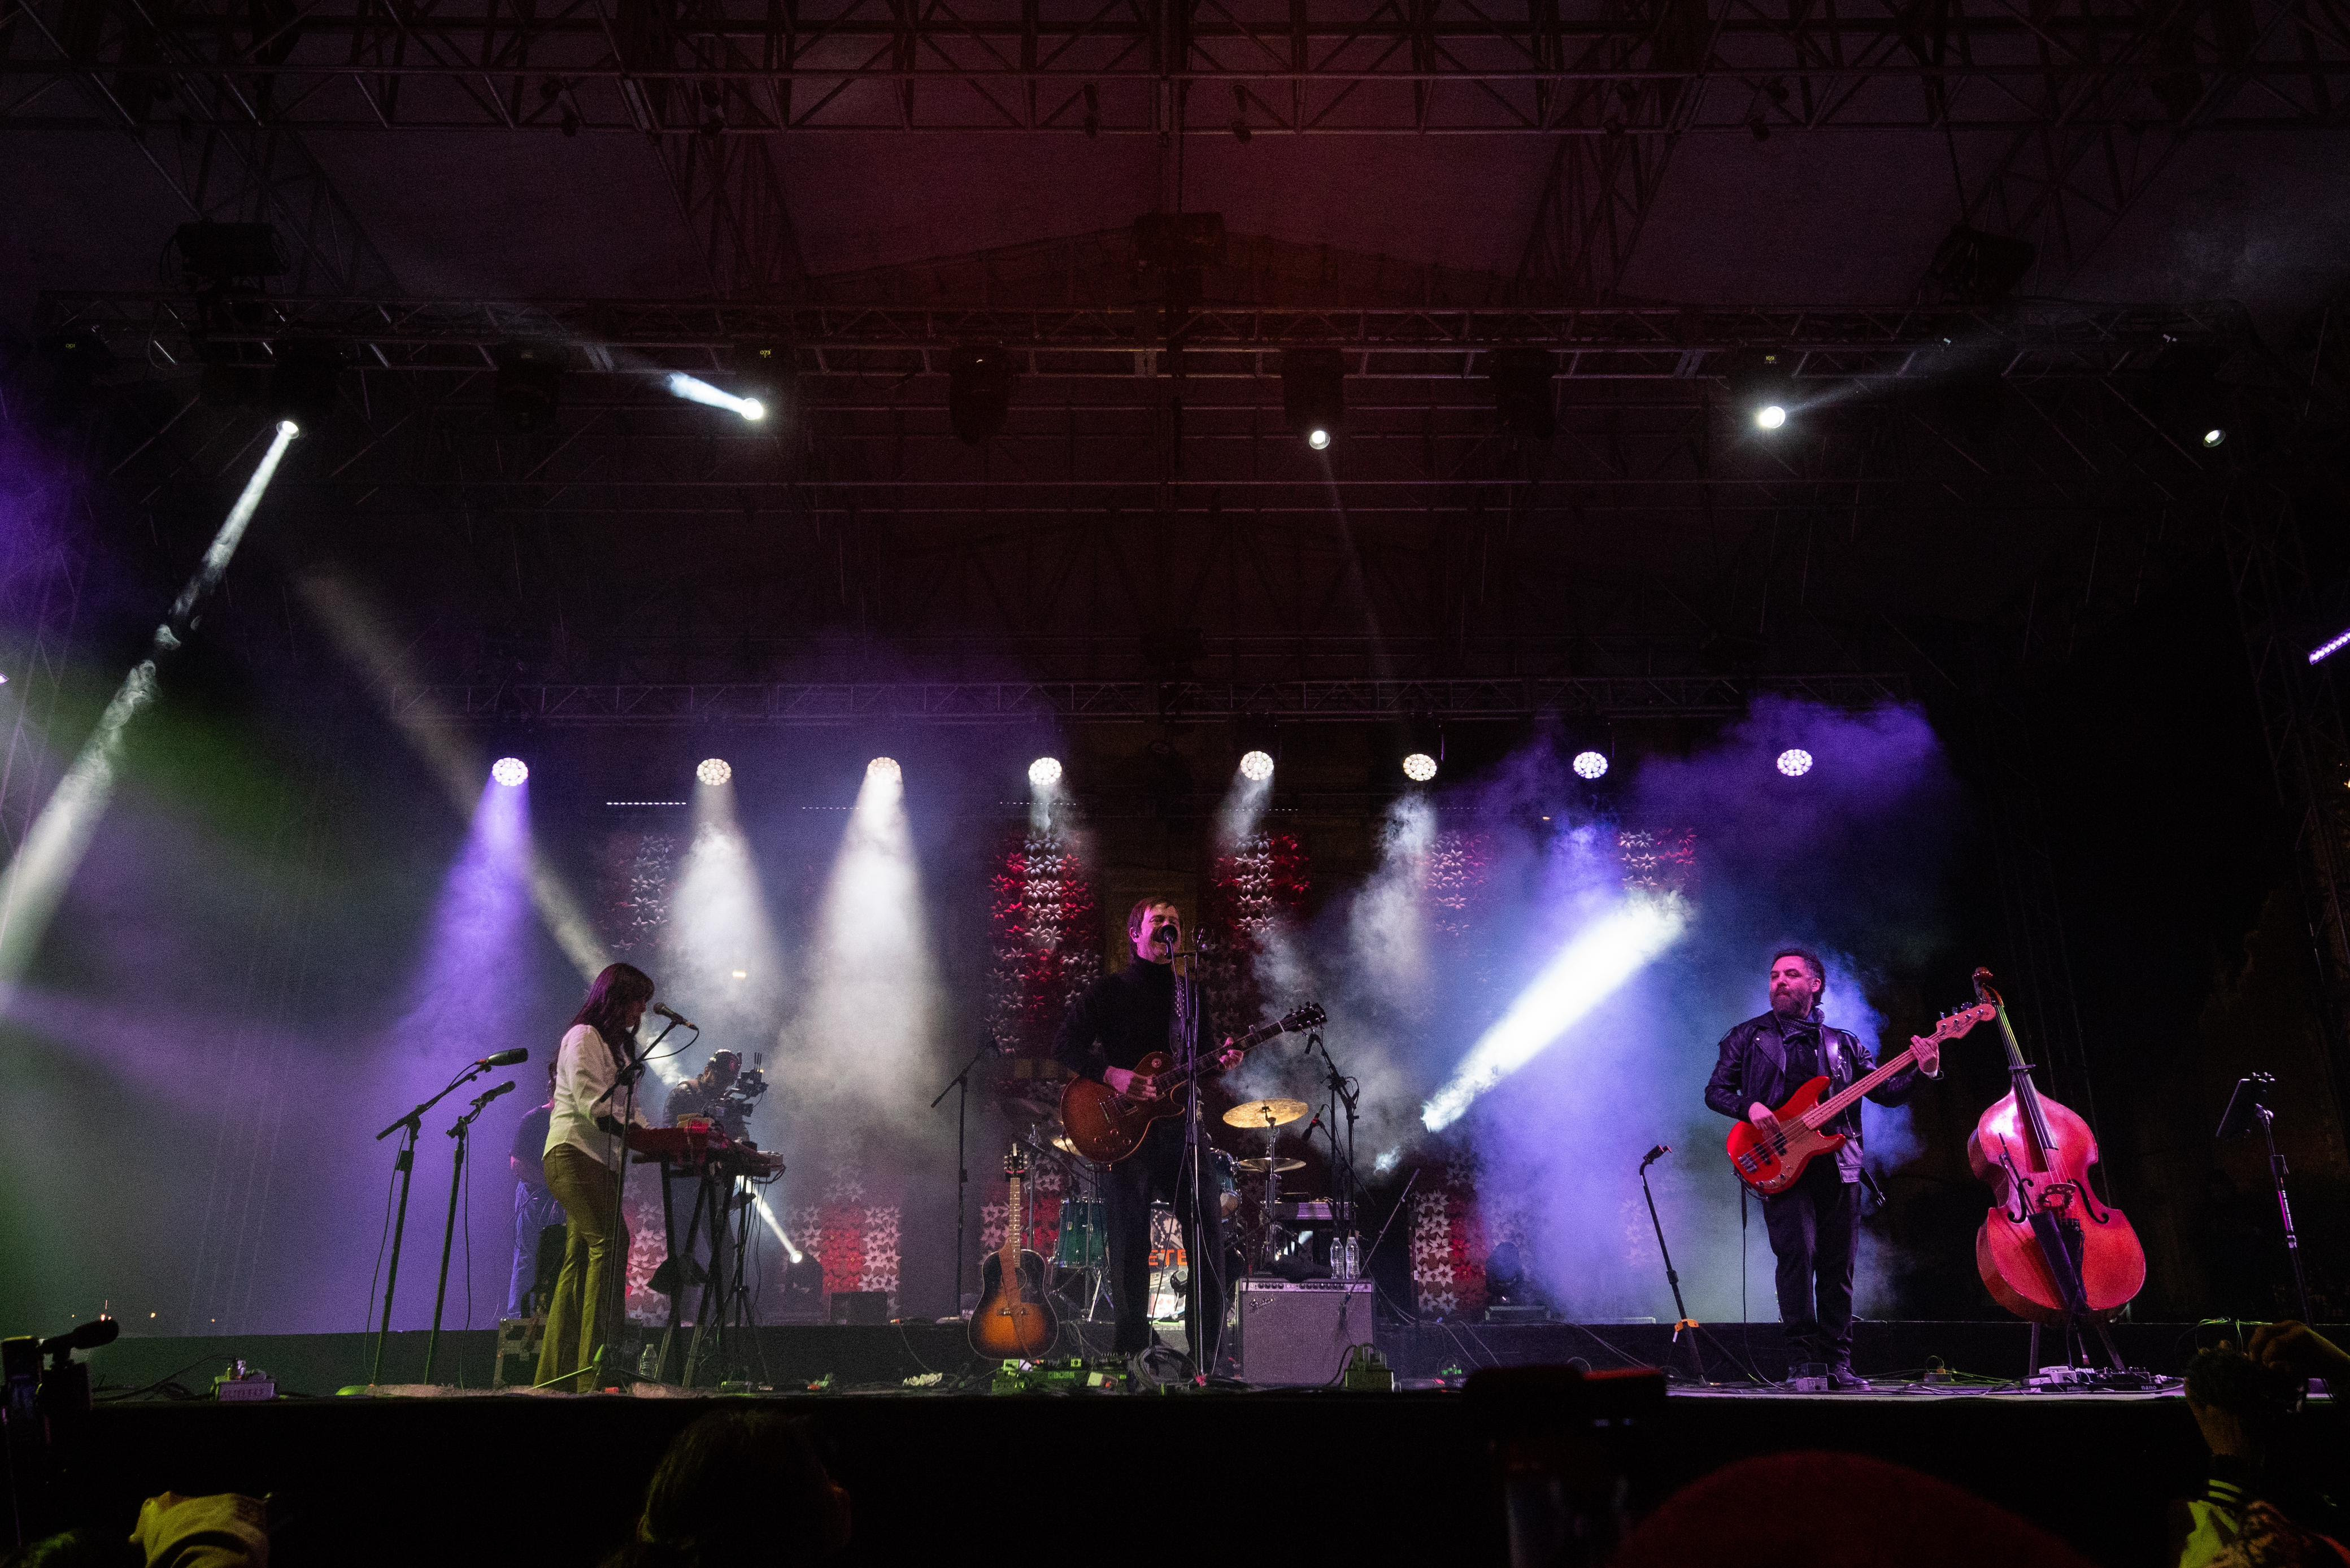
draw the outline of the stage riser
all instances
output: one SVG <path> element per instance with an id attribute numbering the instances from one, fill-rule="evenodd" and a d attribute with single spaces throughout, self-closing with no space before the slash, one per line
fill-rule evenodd
<path id="1" fill-rule="evenodd" d="M 1399 1376 L 1431 1379 L 1454 1367 L 1561 1364 L 1578 1356 L 1596 1367 L 1628 1365 L 1665 1366 L 1682 1375 L 1692 1369 L 1689 1345 L 1674 1345 L 1669 1324 L 1378 1324 L 1375 1340 Z M 180 1380 L 193 1388 L 235 1357 L 270 1371 L 287 1393 L 322 1395 L 368 1380 L 371 1338 L 359 1334 L 126 1339 L 96 1354 L 91 1366 L 102 1384 L 139 1388 L 192 1366 Z M 756 1330 L 762 1379 L 780 1388 L 803 1386 L 830 1376 L 838 1386 L 875 1386 L 931 1371 L 960 1372 L 975 1366 L 960 1324 L 915 1324 L 881 1325 L 776 1325 Z M 1871 1376 L 1922 1371 L 1937 1359 L 1956 1372 L 2002 1378 L 2021 1376 L 2027 1362 L 2028 1327 L 2011 1322 L 1863 1323 L 1856 1326 L 1855 1361 Z M 1710 1324 L 1705 1370 L 1714 1380 L 1735 1381 L 1743 1362 L 1772 1379 L 1784 1376 L 1787 1359 L 1779 1324 Z M 2116 1342 L 2133 1365 L 2165 1373 L 2179 1372 L 2191 1347 L 2189 1324 L 2115 1324 Z M 480 1330 L 442 1334 L 435 1381 L 476 1389 L 491 1386 L 494 1333 Z M 426 1334 L 398 1334 L 386 1351 L 384 1382 L 411 1385 L 422 1376 Z M 1075 1334 L 1106 1354 L 1109 1324 L 1073 1325 L 1058 1355 L 1085 1353 Z M 2052 1335 L 2043 1345 L 2043 1362 L 2063 1360 Z"/>

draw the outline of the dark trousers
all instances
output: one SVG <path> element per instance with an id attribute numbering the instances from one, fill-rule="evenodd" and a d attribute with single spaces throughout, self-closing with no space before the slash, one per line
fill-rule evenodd
<path id="1" fill-rule="evenodd" d="M 1832 1156 L 1815 1158 L 1796 1184 L 1782 1194 L 1762 1199 L 1766 1227 L 1776 1262 L 1776 1292 L 1791 1361 L 1848 1364 L 1852 1337 L 1852 1299 L 1860 1206 L 1858 1184 L 1844 1182 Z"/>
<path id="2" fill-rule="evenodd" d="M 1189 1268 L 1201 1275 L 1203 1324 L 1191 1319 L 1186 1296 L 1186 1330 L 1195 1366 L 1202 1372 L 1211 1369 L 1223 1320 L 1225 1299 L 1221 1266 L 1202 1266 L 1223 1256 L 1218 1189 L 1211 1163 L 1207 1177 L 1203 1222 L 1194 1226 L 1192 1196 L 1183 1161 L 1183 1127 L 1180 1117 L 1159 1122 L 1138 1152 L 1101 1174 L 1101 1189 L 1116 1324 L 1115 1348 L 1124 1354 L 1147 1348 L 1152 1341 L 1149 1316 L 1150 1231 L 1150 1206 L 1154 1199 L 1171 1201 L 1183 1233 Z"/>

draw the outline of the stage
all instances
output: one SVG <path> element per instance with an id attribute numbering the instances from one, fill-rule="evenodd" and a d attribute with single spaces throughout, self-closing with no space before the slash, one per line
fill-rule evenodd
<path id="1" fill-rule="evenodd" d="M 649 1386 L 627 1395 L 513 1394 L 389 1384 L 369 1396 L 285 1397 L 263 1406 L 112 1396 L 199 1363 L 179 1381 L 198 1390 L 234 1354 L 310 1397 L 366 1362 L 363 1336 L 124 1341 L 95 1356 L 101 1400 L 91 1436 L 107 1478 L 101 1509 L 125 1516 L 145 1492 L 231 1489 L 272 1493 L 283 1525 L 280 1563 L 392 1563 L 446 1556 L 458 1539 L 463 1561 L 582 1565 L 624 1537 L 652 1462 L 671 1436 L 722 1398 L 757 1397 L 806 1417 L 856 1505 L 855 1564 L 937 1558 L 999 1562 L 1101 1555 L 1147 1561 L 1274 1547 L 1374 1561 L 1500 1563 L 1504 1551 L 1489 1411 L 1451 1387 L 1408 1387 L 1394 1393 L 1284 1390 L 994 1396 L 952 1390 L 978 1372 L 955 1325 L 769 1327 L 759 1334 L 777 1391 L 731 1397 Z M 1864 1324 L 1856 1364 L 1881 1382 L 1870 1395 L 1792 1395 L 1757 1385 L 1676 1383 L 1655 1416 L 1638 1424 L 1624 1455 L 1638 1508 L 1740 1457 L 1806 1448 L 1860 1451 L 1917 1467 L 2015 1510 L 2115 1568 L 2152 1561 L 2160 1549 L 2166 1501 L 2195 1487 L 2205 1459 L 2191 1417 L 2176 1393 L 2018 1393 L 2009 1385 L 1894 1380 L 1939 1362 L 1956 1375 L 2021 1366 L 2025 1330 L 2016 1324 Z M 1489 1366 L 1556 1364 L 1575 1354 L 1601 1369 L 1663 1355 L 1669 1329 L 1652 1324 L 1382 1325 L 1380 1345 L 1408 1382 L 1446 1377 L 1462 1346 Z M 2191 1340 L 2187 1324 L 2120 1324 L 2117 1337 L 2132 1361 L 2175 1374 Z M 1174 1451 L 1217 1456 L 1222 1479 L 1199 1497 L 1159 1492 L 1146 1479 Z M 1779 1371 L 1776 1324 L 1716 1327 L 1721 1341 Z M 2350 1455 L 2337 1411 L 2326 1404 L 2309 1412 L 2324 1465 Z M 442 1354 L 485 1382 L 488 1334 L 445 1335 Z M 387 1368 L 421 1368 L 422 1335 L 397 1336 Z"/>

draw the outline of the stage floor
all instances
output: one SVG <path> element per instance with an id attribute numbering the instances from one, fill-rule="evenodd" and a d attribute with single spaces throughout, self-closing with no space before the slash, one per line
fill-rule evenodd
<path id="1" fill-rule="evenodd" d="M 1477 1401 L 1446 1388 L 1374 1393 L 1283 1390 L 996 1396 L 908 1386 L 903 1378 L 974 1371 L 957 1324 L 762 1329 L 759 1335 L 782 1392 L 728 1397 L 649 1386 L 629 1395 L 487 1392 L 487 1334 L 454 1336 L 474 1386 L 236 1406 L 146 1396 L 101 1403 L 92 1430 L 96 1508 L 126 1523 L 140 1497 L 161 1490 L 271 1492 L 286 1522 L 278 1568 L 431 1560 L 583 1566 L 624 1538 L 653 1462 L 671 1437 L 706 1408 L 747 1397 L 807 1417 L 858 1509 L 851 1564 L 934 1560 L 946 1550 L 961 1563 L 1093 1559 L 1198 1562 L 1205 1552 L 1284 1550 L 1378 1562 L 1499 1563 L 1504 1559 L 1499 1498 Z M 1941 1476 L 2037 1521 L 2113 1568 L 2151 1563 L 2160 1552 L 2166 1501 L 2196 1489 L 2205 1457 L 2190 1416 L 2176 1394 L 2022 1393 L 2007 1386 L 1887 1383 L 1871 1394 L 1797 1395 L 1765 1386 L 1678 1385 L 1644 1436 L 1636 1488 L 1644 1506 L 1716 1468 L 1749 1455 L 1815 1448 L 1872 1453 Z M 1669 1329 L 1636 1324 L 1383 1327 L 1380 1343 L 1398 1366 L 1445 1372 L 1464 1351 L 1479 1365 L 1655 1362 L 1671 1355 Z M 100 1380 L 120 1393 L 186 1367 L 184 1386 L 200 1389 L 232 1354 L 278 1374 L 284 1387 L 315 1395 L 363 1376 L 367 1341 L 354 1335 L 119 1343 L 93 1357 Z M 1857 1360 L 1864 1371 L 2022 1362 L 2021 1324 L 1867 1324 Z M 2125 1349 L 2157 1370 L 2176 1371 L 2190 1338 L 2186 1325 L 2123 1325 Z M 2328 1407 L 2308 1415 L 2329 1462 L 2350 1459 L 2338 1415 Z M 1717 1336 L 1762 1361 L 1777 1355 L 1775 1324 Z M 422 1336 L 399 1335 L 386 1360 L 415 1376 Z M 1212 1477 L 1196 1489 L 1164 1480 L 1178 1454 Z M 2045 1485 L 2053 1463 L 2067 1484 Z"/>

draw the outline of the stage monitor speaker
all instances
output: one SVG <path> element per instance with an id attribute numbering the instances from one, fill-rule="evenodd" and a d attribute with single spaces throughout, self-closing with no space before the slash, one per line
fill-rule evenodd
<path id="1" fill-rule="evenodd" d="M 1374 1341 L 1372 1281 L 1321 1280 L 1299 1282 L 1246 1279 L 1238 1282 L 1238 1357 L 1242 1380 L 1258 1386 L 1335 1386 L 1347 1362 L 1352 1346 Z"/>

